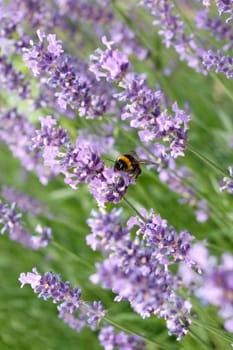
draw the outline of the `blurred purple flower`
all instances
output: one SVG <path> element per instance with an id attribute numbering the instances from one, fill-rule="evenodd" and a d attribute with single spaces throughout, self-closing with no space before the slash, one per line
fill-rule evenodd
<path id="1" fill-rule="evenodd" d="M 24 74 L 16 70 L 13 65 L 8 58 L 4 55 L 0 57 L 0 78 L 1 86 L 8 90 L 8 91 L 12 93 L 13 91 L 18 93 L 19 96 L 23 99 L 25 99 L 31 96 L 30 91 L 30 86 L 28 82 L 26 81 L 25 76 Z"/>
<path id="2" fill-rule="evenodd" d="M 197 297 L 206 302 L 213 305 L 217 306 L 219 310 L 219 315 L 225 319 L 224 327 L 230 332 L 233 332 L 233 326 L 232 328 L 233 318 L 233 260 L 233 256 L 229 254 L 225 253 L 222 256 L 222 263 L 219 265 L 211 266 L 211 264 L 205 269 L 201 283 L 197 289 L 196 293 Z"/>
<path id="3" fill-rule="evenodd" d="M 13 188 L 7 187 L 8 186 L 3 186 L 2 191 L 2 195 L 8 203 L 9 202 L 14 202 L 20 210 L 24 212 L 28 212 L 30 215 L 37 216 L 41 214 L 49 217 L 51 216 L 48 212 L 48 210 L 45 204 L 28 195 Z"/>
<path id="4" fill-rule="evenodd" d="M 0 140 L 4 142 L 9 148 L 13 154 L 13 156 L 19 159 L 23 167 L 28 171 L 34 171 L 43 185 L 46 185 L 50 179 L 56 175 L 53 169 L 46 168 L 43 164 L 42 152 L 41 148 L 37 147 L 32 149 L 32 140 L 35 135 L 35 127 L 25 116 L 18 113 L 16 109 L 12 109 L 5 112 L 0 113 Z"/>
<path id="5" fill-rule="evenodd" d="M 102 211 L 101 213 L 94 211 L 91 212 L 91 217 L 87 221 L 88 225 L 91 229 L 92 233 L 86 236 L 86 241 L 89 246 L 91 246 L 92 250 L 99 250 L 103 252 L 109 253 L 116 248 L 120 244 L 122 244 L 129 233 L 128 229 L 123 227 L 121 223 L 123 222 L 122 213 L 122 208 L 118 209 L 114 208 L 111 212 Z"/>
<path id="6" fill-rule="evenodd" d="M 228 166 L 229 173 L 229 177 L 225 177 L 221 180 L 220 181 L 219 186 L 220 184 L 220 190 L 221 192 L 225 191 L 231 194 L 233 194 L 233 168 L 231 165 L 229 168 Z"/>
<path id="7" fill-rule="evenodd" d="M 231 49 L 233 46 L 233 32 L 232 27 L 229 23 L 224 23 L 221 18 L 218 17 L 212 18 L 208 10 L 203 10 L 198 12 L 195 19 L 197 28 L 203 30 L 210 31 L 210 34 L 214 37 L 216 41 L 221 42 L 219 41 L 224 41 L 226 42 L 222 48 L 225 51 Z M 218 45 L 220 48 L 219 44 Z"/>
<path id="8" fill-rule="evenodd" d="M 106 350 L 113 350 L 116 348 L 120 350 L 142 350 L 146 349 L 146 345 L 142 338 L 138 336 L 134 335 L 129 335 L 122 331 L 118 333 L 117 334 L 113 326 L 107 324 L 101 328 L 98 338 L 100 342 L 100 343 L 104 348 Z"/>
<path id="9" fill-rule="evenodd" d="M 115 21 L 111 22 L 110 25 L 110 29 L 108 35 L 110 35 L 111 41 L 113 41 L 118 47 L 122 48 L 122 51 L 128 56 L 132 54 L 137 56 L 136 57 L 141 61 L 145 60 L 148 54 L 148 50 L 137 43 L 136 36 L 134 32 L 127 27 L 125 23 L 118 22 L 115 18 Z"/>
<path id="10" fill-rule="evenodd" d="M 152 0 L 141 0 L 140 5 L 148 9 L 151 13 L 154 18 L 153 25 L 157 26 L 159 27 L 158 34 L 163 37 L 163 42 L 167 48 L 172 46 L 176 51 L 179 55 L 181 60 L 185 60 L 187 62 L 188 66 L 194 69 L 198 72 L 205 74 L 205 70 L 202 65 L 202 56 L 205 51 L 195 38 L 192 33 L 187 35 L 185 31 L 185 26 L 179 14 L 175 14 L 175 5 L 167 0 L 156 1 Z"/>
<path id="11" fill-rule="evenodd" d="M 11 204 L 3 204 L 0 200 L 0 227 L 2 226 L 0 233 L 4 234 L 7 230 L 8 231 L 10 239 L 14 241 L 17 241 L 26 247 L 35 250 L 45 247 L 48 245 L 52 238 L 52 232 L 51 228 L 47 227 L 42 228 L 39 224 L 35 229 L 37 235 L 33 235 L 25 229 L 21 219 L 22 214 L 17 212 L 15 208 L 16 208 L 15 203 Z"/>
<path id="12" fill-rule="evenodd" d="M 232 324 L 233 320 L 233 297 L 232 299 L 233 291 L 233 256 L 227 253 L 224 253 L 221 258 L 221 264 L 218 264 L 217 257 L 211 256 L 206 246 L 205 242 L 199 242 L 192 246 L 188 253 L 189 259 L 193 261 L 194 265 L 198 268 L 199 274 L 196 273 L 190 266 L 181 264 L 179 268 L 179 274 L 185 284 L 193 294 L 195 294 L 204 304 L 211 304 L 215 306 L 219 309 L 219 314 L 225 321 L 224 326 L 229 332 L 233 332 Z"/>
<path id="13" fill-rule="evenodd" d="M 74 21 L 80 21 L 80 18 L 86 20 L 90 22 L 105 24 L 111 23 L 113 19 L 114 15 L 109 9 L 110 6 L 101 6 L 95 3 L 88 3 L 84 1 L 78 0 L 79 1 L 73 0 L 55 0 L 57 7 L 58 5 L 60 15 L 64 16 L 68 16 Z"/>

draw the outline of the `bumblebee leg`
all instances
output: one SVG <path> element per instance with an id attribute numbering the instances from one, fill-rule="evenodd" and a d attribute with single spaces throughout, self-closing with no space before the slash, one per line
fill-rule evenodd
<path id="1" fill-rule="evenodd" d="M 138 167 L 135 171 L 135 180 L 141 173 L 141 169 Z"/>

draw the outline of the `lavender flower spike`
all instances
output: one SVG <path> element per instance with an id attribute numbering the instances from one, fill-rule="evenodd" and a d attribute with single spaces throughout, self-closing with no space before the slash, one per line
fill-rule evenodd
<path id="1" fill-rule="evenodd" d="M 92 304 L 81 299 L 82 292 L 80 288 L 75 287 L 71 290 L 69 281 L 63 282 L 61 279 L 60 275 L 56 275 L 52 272 L 47 272 L 43 275 L 39 274 L 36 268 L 33 268 L 32 272 L 25 273 L 21 273 L 19 279 L 22 288 L 25 284 L 29 284 L 32 288 L 39 298 L 43 298 L 45 300 L 52 299 L 54 304 L 58 304 L 57 308 L 59 312 L 59 317 L 73 329 L 79 332 L 86 326 L 88 326 L 93 330 L 97 329 L 100 321 L 106 315 L 101 302 L 94 301 Z M 78 318 L 73 314 L 78 311 Z"/>
<path id="2" fill-rule="evenodd" d="M 87 242 L 95 249 L 99 249 L 105 253 L 108 257 L 102 263 L 96 264 L 97 270 L 96 274 L 91 276 L 91 280 L 94 284 L 100 282 L 103 288 L 111 289 L 116 294 L 115 301 L 128 300 L 133 310 L 145 318 L 155 315 L 166 320 L 169 333 L 177 336 L 177 340 L 180 340 L 188 331 L 191 321 L 190 319 L 191 303 L 179 296 L 179 290 L 182 286 L 181 278 L 170 271 L 170 266 L 184 260 L 189 266 L 193 262 L 187 258 L 187 254 L 190 248 L 190 242 L 193 238 L 188 232 L 184 231 L 178 235 L 172 227 L 168 227 L 166 220 L 162 220 L 160 216 L 150 213 L 147 218 L 145 210 L 141 211 L 146 223 L 142 222 L 141 218 L 133 217 L 129 220 L 127 227 L 123 228 L 121 224 L 121 212 L 113 210 L 109 213 L 103 211 L 98 215 L 94 213 L 94 218 L 87 221 L 92 230 L 92 234 L 87 236 Z M 136 236 L 132 242 L 130 235 L 131 228 L 135 225 L 139 227 Z"/>
<path id="3" fill-rule="evenodd" d="M 2 226 L 0 233 L 4 234 L 7 230 L 9 232 L 9 236 L 11 240 L 19 242 L 26 247 L 36 250 L 41 248 L 46 247 L 52 238 L 52 232 L 51 228 L 47 227 L 42 228 L 39 224 L 35 229 L 38 235 L 33 235 L 25 229 L 21 221 L 22 213 L 17 213 L 15 203 L 10 204 L 3 204 L 0 200 L 0 227 Z"/>

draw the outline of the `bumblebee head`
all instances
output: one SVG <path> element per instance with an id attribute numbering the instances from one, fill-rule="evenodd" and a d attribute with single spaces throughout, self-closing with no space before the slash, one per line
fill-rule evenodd
<path id="1" fill-rule="evenodd" d="M 126 164 L 121 160 L 119 159 L 115 161 L 114 166 L 114 171 L 123 171 L 127 169 L 127 168 Z"/>

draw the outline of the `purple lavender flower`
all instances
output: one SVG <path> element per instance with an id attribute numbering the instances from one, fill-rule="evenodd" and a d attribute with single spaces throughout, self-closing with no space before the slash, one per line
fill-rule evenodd
<path id="1" fill-rule="evenodd" d="M 138 59 L 142 61 L 145 60 L 148 54 L 148 50 L 143 47 L 139 45 L 135 37 L 135 33 L 127 27 L 125 23 L 122 23 L 115 20 L 115 21 L 111 22 L 111 24 L 108 35 L 109 34 L 111 38 L 111 41 L 115 43 L 118 47 L 121 47 L 123 52 L 128 56 L 132 54 L 137 56 Z"/>
<path id="2" fill-rule="evenodd" d="M 154 247 L 153 255 L 156 260 L 163 264 L 168 265 L 182 261 L 186 261 L 189 265 L 191 262 L 188 257 L 188 252 L 191 246 L 191 242 L 194 238 L 190 233 L 186 231 L 181 231 L 178 235 L 173 227 L 169 227 L 166 220 L 162 219 L 159 215 L 155 215 L 151 209 L 151 211 L 146 219 L 146 223 L 142 222 L 139 217 L 133 217 L 128 221 L 128 225 L 130 229 L 134 226 L 139 226 L 138 235 L 142 235 L 146 245 Z M 143 213 L 145 216 L 145 212 L 143 209 Z"/>
<path id="3" fill-rule="evenodd" d="M 208 71 L 210 71 L 214 68 L 216 73 L 224 73 L 228 79 L 232 79 L 233 77 L 233 58 L 230 56 L 224 56 L 220 50 L 217 50 L 217 53 L 212 50 L 208 50 L 203 56 L 203 63 L 206 67 Z"/>
<path id="4" fill-rule="evenodd" d="M 227 253 L 224 253 L 221 258 L 221 264 L 218 264 L 217 257 L 211 256 L 205 245 L 205 242 L 198 242 L 188 252 L 189 257 L 198 268 L 201 273 L 197 274 L 190 266 L 180 265 L 179 273 L 182 277 L 183 281 L 187 287 L 189 287 L 191 292 L 196 295 L 199 299 L 206 304 L 211 304 L 216 306 L 219 310 L 219 314 L 225 321 L 224 326 L 229 332 L 233 332 L 232 324 L 233 320 L 233 301 L 232 297 L 233 293 L 233 256 Z"/>
<path id="5" fill-rule="evenodd" d="M 52 232 L 51 228 L 47 227 L 42 228 L 39 224 L 35 229 L 37 235 L 33 235 L 27 231 L 21 221 L 22 214 L 16 211 L 16 207 L 14 203 L 10 205 L 8 204 L 3 204 L 0 200 L 0 226 L 2 226 L 0 233 L 4 234 L 7 230 L 11 240 L 20 242 L 23 245 L 29 248 L 36 250 L 47 246 L 52 238 Z"/>
<path id="6" fill-rule="evenodd" d="M 171 108 L 174 115 L 171 115 L 164 106 L 165 98 L 161 90 L 154 91 L 146 84 L 145 79 L 141 76 L 132 74 L 128 74 L 118 85 L 124 90 L 115 96 L 126 104 L 123 109 L 122 120 L 129 119 L 131 127 L 139 129 L 138 134 L 142 142 L 147 145 L 161 139 L 169 144 L 171 157 L 175 158 L 179 156 L 183 156 L 186 143 L 188 127 L 190 116 L 184 111 L 178 108 L 177 102 L 172 104 Z"/>
<path id="7" fill-rule="evenodd" d="M 61 171 L 65 176 L 64 182 L 76 190 L 78 184 L 81 182 L 90 183 L 96 179 L 103 176 L 102 175 L 104 168 L 104 163 L 100 158 L 98 154 L 89 147 L 84 145 L 84 147 L 81 142 L 80 145 L 76 147 L 70 147 L 67 152 L 64 156 L 62 163 L 64 167 L 62 171 Z"/>
<path id="8" fill-rule="evenodd" d="M 102 173 L 104 165 L 98 154 L 98 149 L 92 151 L 92 146 L 91 142 L 83 142 L 78 138 L 75 146 L 72 146 L 67 135 L 67 131 L 62 129 L 61 126 L 56 127 L 57 121 L 50 116 L 40 118 L 41 124 L 41 128 L 36 130 L 36 135 L 32 140 L 32 148 L 39 149 L 41 150 L 45 165 L 52 168 L 57 174 L 61 173 L 65 175 L 65 182 L 75 189 L 77 188 L 78 183 L 83 182 L 89 183 L 92 179 Z"/>
<path id="9" fill-rule="evenodd" d="M 187 35 L 185 32 L 185 27 L 183 22 L 179 15 L 174 13 L 175 6 L 167 0 L 158 1 L 150 0 L 141 0 L 140 3 L 143 7 L 148 8 L 152 15 L 155 18 L 153 22 L 154 25 L 159 27 L 158 34 L 163 37 L 163 42 L 167 48 L 172 46 L 176 51 L 179 55 L 181 60 L 185 60 L 187 62 L 188 66 L 194 69 L 198 72 L 205 74 L 205 70 L 202 65 L 202 56 L 205 51 L 195 38 L 193 34 Z"/>
<path id="10" fill-rule="evenodd" d="M 107 168 L 102 172 L 101 177 L 94 177 L 90 182 L 89 187 L 90 193 L 96 198 L 97 202 L 100 207 L 105 207 L 105 203 L 108 202 L 114 203 L 118 203 L 126 193 L 129 185 L 135 183 L 135 180 L 127 174 L 116 172 L 111 168 Z"/>
<path id="11" fill-rule="evenodd" d="M 105 36 L 102 39 L 103 44 L 107 47 L 107 50 L 103 51 L 101 49 L 97 49 L 94 54 L 90 56 L 91 63 L 89 70 L 95 74 L 97 80 L 99 80 L 104 77 L 105 77 L 107 81 L 114 81 L 121 78 L 126 72 L 128 67 L 128 59 L 127 55 L 123 53 L 116 49 L 114 51 L 111 47 L 113 44 L 113 42 L 108 42 Z"/>
<path id="12" fill-rule="evenodd" d="M 9 148 L 15 157 L 19 159 L 23 167 L 28 171 L 34 171 L 43 185 L 47 184 L 50 179 L 55 176 L 54 170 L 46 167 L 42 164 L 42 152 L 40 148 L 36 148 L 32 149 L 32 139 L 35 135 L 35 127 L 25 116 L 18 113 L 15 108 L 7 111 L 0 114 L 0 140 L 4 142 Z"/>
<path id="13" fill-rule="evenodd" d="M 134 335 L 128 335 L 124 332 L 120 331 L 122 332 L 116 333 L 116 332 L 113 326 L 107 324 L 101 328 L 100 332 L 98 337 L 101 345 L 103 346 L 105 350 L 112 350 L 116 348 L 120 350 L 127 350 L 125 349 L 134 350 L 143 350 L 147 347 L 146 346 L 145 342 L 138 336 Z"/>
<path id="14" fill-rule="evenodd" d="M 216 3 L 218 10 L 220 16 L 224 14 L 228 14 L 226 15 L 229 16 L 226 20 L 226 22 L 232 21 L 233 17 L 233 1 L 231 0 L 216 0 Z"/>
<path id="15" fill-rule="evenodd" d="M 113 14 L 109 9 L 109 7 L 103 6 L 98 6 L 98 4 L 93 3 L 89 4 L 84 1 L 56 0 L 56 4 L 58 5 L 59 11 L 59 12 L 62 16 L 67 15 L 74 21 L 80 20 L 80 17 L 90 22 L 105 24 L 110 23 L 113 19 Z"/>
<path id="16" fill-rule="evenodd" d="M 25 194 L 25 193 L 19 191 L 13 188 L 7 187 L 8 186 L 3 186 L 2 192 L 2 196 L 4 197 L 7 202 L 14 202 L 21 211 L 30 213 L 30 215 L 37 216 L 41 214 L 48 216 L 52 215 L 48 214 L 48 210 L 45 205 L 34 198 Z"/>
<path id="17" fill-rule="evenodd" d="M 25 50 L 23 58 L 27 63 L 28 67 L 32 70 L 34 76 L 40 77 L 42 83 L 46 82 L 46 86 L 53 91 L 57 99 L 58 105 L 64 110 L 69 106 L 74 109 L 78 109 L 80 116 L 86 115 L 89 118 L 101 117 L 107 110 L 110 111 L 114 108 L 114 101 L 112 101 L 111 91 L 107 88 L 105 84 L 96 82 L 92 75 L 87 73 L 87 66 L 78 60 L 63 53 L 63 51 L 60 40 L 57 40 L 55 35 L 51 34 L 47 36 L 41 31 L 36 31 L 40 42 L 36 46 L 35 42 L 31 42 L 31 48 Z"/>
<path id="18" fill-rule="evenodd" d="M 39 298 L 46 300 L 51 298 L 55 304 L 59 304 L 57 308 L 59 312 L 59 317 L 72 328 L 79 332 L 83 329 L 84 326 L 89 326 L 93 330 L 97 329 L 101 320 L 106 314 L 100 301 L 91 303 L 82 300 L 81 297 L 82 293 L 81 289 L 74 287 L 72 290 L 68 281 L 64 282 L 61 279 L 60 275 L 56 275 L 52 272 L 47 272 L 41 276 L 35 268 L 31 272 L 25 273 L 21 273 L 19 279 L 22 288 L 26 284 L 30 284 L 32 288 Z M 74 315 L 77 311 L 79 316 Z"/>
<path id="19" fill-rule="evenodd" d="M 92 217 L 87 220 L 88 225 L 91 229 L 92 233 L 86 236 L 86 240 L 87 244 L 91 246 L 92 250 L 100 250 L 108 253 L 112 251 L 119 243 L 122 244 L 129 233 L 127 229 L 122 226 L 122 209 L 114 209 L 110 212 L 103 211 L 101 213 L 94 211 L 91 212 Z"/>
<path id="20" fill-rule="evenodd" d="M 104 205 L 105 202 L 111 202 L 116 203 L 120 201 L 128 188 L 129 184 L 134 183 L 134 180 L 126 174 L 120 174 L 115 172 L 110 168 L 106 168 L 99 155 L 104 148 L 100 145 L 92 144 L 92 142 L 82 138 L 82 134 L 77 139 L 74 146 L 70 144 L 66 131 L 60 127 L 56 128 L 56 121 L 50 115 L 45 118 L 40 118 L 42 126 L 36 132 L 36 137 L 32 138 L 33 144 L 33 148 L 40 149 L 46 166 L 48 166 L 58 173 L 64 174 L 65 177 L 64 182 L 76 190 L 79 183 L 88 183 L 90 191 L 100 205 Z"/>
<path id="21" fill-rule="evenodd" d="M 0 79 L 3 89 L 3 87 L 12 92 L 13 91 L 17 92 L 21 98 L 25 99 L 29 97 L 30 97 L 30 87 L 28 83 L 25 78 L 25 75 L 22 73 L 17 71 L 14 67 L 9 61 L 5 55 L 1 56 L 0 57 Z"/>
<path id="22" fill-rule="evenodd" d="M 227 43 L 222 47 L 223 51 L 225 51 L 231 49 L 233 45 L 233 32 L 232 27 L 229 23 L 224 23 L 219 16 L 214 18 L 211 18 L 211 17 L 208 10 L 202 10 L 197 13 L 196 18 L 196 25 L 198 29 L 209 31 L 218 43 L 219 42 L 224 40 Z"/>
<path id="23" fill-rule="evenodd" d="M 224 177 L 220 182 L 220 191 L 225 191 L 231 194 L 233 194 L 233 182 L 232 177 L 233 179 L 233 167 L 231 166 L 228 168 L 230 177 Z"/>
<path id="24" fill-rule="evenodd" d="M 36 46 L 31 40 L 31 49 L 24 49 L 25 52 L 23 56 L 24 61 L 26 61 L 28 66 L 32 71 L 34 76 L 38 76 L 43 73 L 44 70 L 49 69 L 56 69 L 56 61 L 63 51 L 60 40 L 56 40 L 56 36 L 49 34 L 47 37 L 47 50 L 45 52 L 45 44 L 44 40 L 46 36 L 44 33 L 38 30 L 37 33 L 39 40 L 39 45 Z M 53 52 L 52 48 L 55 48 L 55 51 Z"/>
<path id="25" fill-rule="evenodd" d="M 94 218 L 88 221 L 93 233 L 87 237 L 87 241 L 93 248 L 102 250 L 107 256 L 103 263 L 96 264 L 97 272 L 91 278 L 93 283 L 101 283 L 104 288 L 108 288 L 117 294 L 115 301 L 128 300 L 135 312 L 139 313 L 142 318 L 150 317 L 153 314 L 165 319 L 169 330 L 169 334 L 175 334 L 179 340 L 187 333 L 190 322 L 191 303 L 187 300 L 182 299 L 179 295 L 179 290 L 181 287 L 181 279 L 169 270 L 169 266 L 180 261 L 185 261 L 188 265 L 194 263 L 188 257 L 188 252 L 190 248 L 190 242 L 193 238 L 188 232 L 184 231 L 178 235 L 172 227 L 167 227 L 167 222 L 163 220 L 157 215 L 150 213 L 148 219 L 144 210 L 142 210 L 142 216 L 146 218 L 144 223 L 141 218 L 136 217 L 132 217 L 129 221 L 126 228 L 120 228 L 121 224 L 120 211 L 114 211 L 109 213 L 103 212 L 98 215 L 94 214 Z M 135 225 L 140 227 L 136 236 L 132 242 L 130 235 L 131 228 Z"/>

